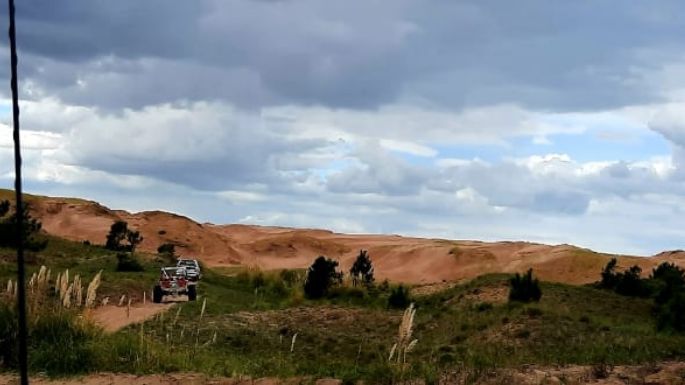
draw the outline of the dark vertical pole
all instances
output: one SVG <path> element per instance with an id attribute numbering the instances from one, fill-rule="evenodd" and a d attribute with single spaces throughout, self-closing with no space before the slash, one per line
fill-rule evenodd
<path id="1" fill-rule="evenodd" d="M 24 266 L 23 212 L 24 208 L 22 193 L 21 157 L 18 94 L 16 34 L 15 23 L 15 9 L 14 0 L 8 0 L 9 8 L 9 34 L 11 54 L 11 86 L 13 110 L 13 133 L 14 143 L 15 177 L 17 241 L 17 258 L 18 274 L 17 278 L 18 290 L 17 304 L 19 319 L 19 333 L 18 337 L 19 343 L 19 364 L 21 385 L 27 385 L 28 383 L 26 309 L 25 275 Z"/>

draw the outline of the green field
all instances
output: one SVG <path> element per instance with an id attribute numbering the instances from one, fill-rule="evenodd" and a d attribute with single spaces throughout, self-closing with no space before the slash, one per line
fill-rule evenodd
<path id="1" fill-rule="evenodd" d="M 73 311 L 51 308 L 38 310 L 31 328 L 31 370 L 57 376 L 98 371 L 149 373 L 192 371 L 221 376 L 334 377 L 349 381 L 364 379 L 371 382 L 387 382 L 403 378 L 421 378 L 433 383 L 443 372 L 466 371 L 476 377 L 495 368 L 516 368 L 529 364 L 552 365 L 581 364 L 643 364 L 685 357 L 685 335 L 656 332 L 651 300 L 625 297 L 588 286 L 542 283 L 542 301 L 534 304 L 511 304 L 506 301 L 508 275 L 485 276 L 441 292 L 414 298 L 417 310 L 414 326 L 415 350 L 407 354 L 405 365 L 388 362 L 388 355 L 397 336 L 402 310 L 387 309 L 388 289 L 361 290 L 348 287 L 335 290 L 334 295 L 322 300 L 306 300 L 301 291 L 303 272 L 296 272 L 285 278 L 278 272 L 205 269 L 205 277 L 199 287 L 199 301 L 192 303 L 183 303 L 141 325 L 133 325 L 113 334 L 107 334 L 81 321 Z M 103 269 L 103 282 L 98 295 L 116 298 L 123 293 L 137 299 L 154 284 L 160 262 L 152 255 L 141 255 L 146 271 L 138 273 L 116 272 L 116 255 L 102 248 L 51 238 L 47 250 L 28 256 L 31 274 L 43 263 L 54 272 L 69 268 L 71 274 L 80 274 L 87 280 Z M 13 250 L 0 248 L 0 285 L 15 276 Z M 10 327 L 11 308 L 0 313 L 0 331 Z"/>

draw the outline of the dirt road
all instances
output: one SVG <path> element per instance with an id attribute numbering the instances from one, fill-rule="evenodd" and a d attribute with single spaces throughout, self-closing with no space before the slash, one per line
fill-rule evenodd
<path id="1" fill-rule="evenodd" d="M 164 312 L 173 307 L 174 303 L 167 303 L 159 304 L 148 302 L 145 304 L 138 304 L 130 306 L 130 313 L 126 305 L 121 307 L 112 305 L 103 306 L 92 310 L 85 316 L 99 325 L 107 332 L 114 332 L 123 328 L 131 324 L 139 323 L 151 318 L 160 313 Z"/>

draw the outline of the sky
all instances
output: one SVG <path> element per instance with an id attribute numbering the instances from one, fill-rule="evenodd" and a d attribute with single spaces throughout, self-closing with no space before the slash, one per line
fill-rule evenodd
<path id="1" fill-rule="evenodd" d="M 663 250 L 685 248 L 685 102 L 685 3 L 681 1 L 625 1 L 355 0 L 328 2 L 313 0 L 65 0 L 59 2 L 26 0 L 17 3 L 21 117 L 26 192 L 39 194 L 82 197 L 119 209 L 173 211 L 203 222 L 313 227 L 352 233 L 382 233 L 454 239 L 523 240 L 553 244 L 568 243 L 607 252 L 649 255 Z M 13 176 L 8 43 L 2 40 L 0 72 L 8 85 L 0 91 L 0 187 L 12 188 Z M 7 30 L 5 17 L 0 17 L 0 30 Z"/>

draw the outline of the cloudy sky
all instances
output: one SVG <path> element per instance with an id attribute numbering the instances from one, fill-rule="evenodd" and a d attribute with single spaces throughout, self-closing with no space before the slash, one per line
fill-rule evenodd
<path id="1" fill-rule="evenodd" d="M 609 252 L 649 254 L 666 249 L 685 248 L 685 97 L 685 4 L 681 1 L 540 1 L 350 0 L 345 1 L 293 0 L 77 0 L 51 1 L 25 0 L 18 2 L 21 106 L 27 192 L 90 198 L 112 207 L 133 210 L 165 209 L 202 221 L 326 228 L 344 232 L 392 233 L 460 239 L 517 240 L 575 244 Z M 0 187 L 10 188 L 13 178 L 8 86 L 0 94 Z M 2 77 L 8 79 L 7 41 L 2 42 Z M 8 28 L 4 16 L 0 30 Z"/>

